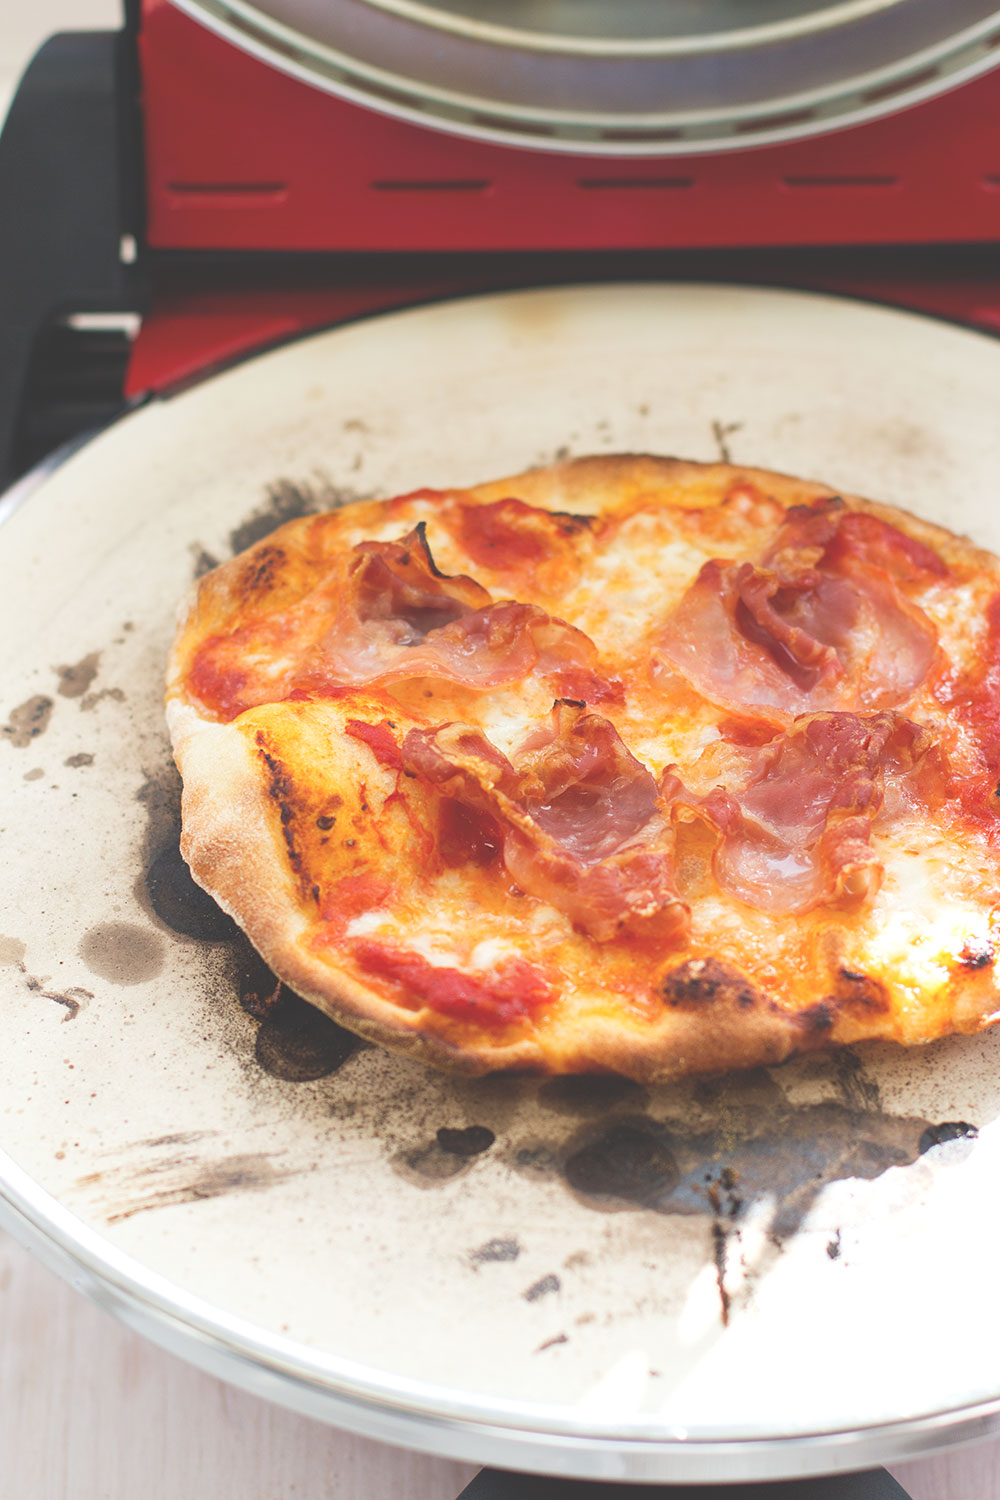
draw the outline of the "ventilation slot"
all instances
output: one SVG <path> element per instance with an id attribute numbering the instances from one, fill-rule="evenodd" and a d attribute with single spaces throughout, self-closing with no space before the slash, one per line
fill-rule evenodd
<path id="1" fill-rule="evenodd" d="M 779 130 L 813 121 L 817 117 L 812 110 L 805 109 L 777 114 L 768 117 L 754 118 L 737 122 L 733 128 L 733 134 L 755 134 Z"/>
<path id="2" fill-rule="evenodd" d="M 165 185 L 170 193 L 180 196 L 221 196 L 233 198 L 276 198 L 287 192 L 288 184 L 284 182 L 259 182 L 255 183 L 225 182 L 170 182 Z"/>
<path id="3" fill-rule="evenodd" d="M 397 179 L 372 180 L 370 186 L 374 191 L 389 193 L 406 193 L 410 192 L 423 193 L 482 193 L 492 186 L 490 179 L 437 179 L 419 180 Z"/>
<path id="4" fill-rule="evenodd" d="M 910 91 L 938 78 L 939 70 L 934 66 L 865 92 L 860 96 L 865 103 L 875 103 Z"/>
<path id="5" fill-rule="evenodd" d="M 577 179 L 577 187 L 587 190 L 666 190 L 689 189 L 694 186 L 694 179 L 690 177 L 590 177 Z"/>
<path id="6" fill-rule="evenodd" d="M 893 175 L 864 174 L 844 175 L 800 175 L 783 177 L 782 182 L 786 187 L 794 189 L 885 189 L 899 186 L 899 178 Z"/>
<path id="7" fill-rule="evenodd" d="M 655 143 L 687 140 L 686 132 L 678 129 L 630 129 L 625 127 L 604 129 L 599 132 L 599 138 L 604 141 L 627 143 Z"/>

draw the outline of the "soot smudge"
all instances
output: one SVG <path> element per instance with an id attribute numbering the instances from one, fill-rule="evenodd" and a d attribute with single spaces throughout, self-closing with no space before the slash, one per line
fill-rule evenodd
<path id="1" fill-rule="evenodd" d="M 474 1157 L 488 1151 L 495 1141 L 495 1134 L 486 1127 L 473 1125 L 459 1129 L 443 1127 L 437 1131 L 437 1141 L 442 1150 L 451 1155 L 462 1158 Z"/>
<path id="2" fill-rule="evenodd" d="M 194 880 L 176 842 L 172 840 L 153 860 L 148 869 L 145 880 L 150 905 L 156 916 L 173 931 L 185 936 L 210 942 L 219 942 L 234 939 L 239 931 L 236 924 Z"/>
<path id="3" fill-rule="evenodd" d="M 261 1067 L 273 1077 L 293 1082 L 313 1081 L 336 1072 L 360 1046 L 359 1039 L 284 986 L 279 986 L 275 1003 L 270 1006 L 257 1034 L 255 1056 Z"/>
<path id="4" fill-rule="evenodd" d="M 749 1203 L 768 1197 L 775 1200 L 771 1230 L 778 1239 L 795 1231 L 823 1186 L 845 1177 L 873 1180 L 891 1167 L 912 1164 L 934 1144 L 968 1135 L 973 1128 L 960 1123 L 938 1127 L 918 1117 L 899 1117 L 828 1103 L 794 1108 L 785 1102 L 744 1116 L 734 1131 L 734 1119 L 723 1116 L 713 1129 L 688 1131 L 680 1121 L 662 1123 L 647 1116 L 620 1118 L 596 1131 L 592 1126 L 567 1144 L 560 1162 L 561 1176 L 580 1201 L 603 1211 L 643 1208 L 666 1214 L 699 1214 L 736 1220 Z"/>

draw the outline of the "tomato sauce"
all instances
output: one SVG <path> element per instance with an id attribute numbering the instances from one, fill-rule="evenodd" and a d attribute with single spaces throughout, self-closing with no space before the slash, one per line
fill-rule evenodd
<path id="1" fill-rule="evenodd" d="M 530 1018 L 553 997 L 542 970 L 520 958 L 503 960 L 491 973 L 472 973 L 445 966 L 434 965 L 415 952 L 372 940 L 358 939 L 351 944 L 351 953 L 359 967 L 372 976 L 388 981 L 402 991 L 402 1002 L 413 1010 L 426 1006 L 443 1016 L 487 1027 L 499 1027 Z"/>

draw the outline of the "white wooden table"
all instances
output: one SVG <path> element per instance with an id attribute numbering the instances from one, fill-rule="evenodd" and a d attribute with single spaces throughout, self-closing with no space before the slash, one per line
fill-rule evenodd
<path id="1" fill-rule="evenodd" d="M 8 1237 L 0 1233 L 0 1475 L 0 1493 L 18 1500 L 133 1500 L 146 1493 L 165 1500 L 202 1496 L 209 1500 L 453 1500 L 475 1472 L 474 1466 L 411 1454 L 303 1418 L 235 1390 L 169 1356 L 121 1326 L 51 1274 Z M 0 120 L 21 69 L 41 40 L 55 30 L 118 25 L 119 0 L 36 0 L 31 6 L 0 0 Z M 913 1500 L 1000 1500 L 1000 1441 L 893 1468 Z"/>

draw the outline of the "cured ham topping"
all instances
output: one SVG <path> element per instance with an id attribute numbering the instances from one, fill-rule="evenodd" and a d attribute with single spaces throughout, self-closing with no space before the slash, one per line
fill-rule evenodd
<path id="1" fill-rule="evenodd" d="M 512 763 L 477 728 L 456 724 L 409 732 L 402 746 L 405 768 L 425 779 L 453 801 L 490 815 L 501 832 L 503 864 L 520 888 L 561 910 L 579 929 L 603 941 L 625 930 L 670 936 L 686 928 L 688 911 L 679 900 L 673 878 L 673 829 L 658 807 L 656 783 L 651 773 L 631 755 L 608 720 L 565 701 L 554 707 L 551 726 L 534 737 Z"/>
<path id="2" fill-rule="evenodd" d="M 864 897 L 877 891 L 883 872 L 870 838 L 877 817 L 929 800 L 940 800 L 948 774 L 927 732 L 898 713 L 884 712 L 865 717 L 844 713 L 819 714 L 797 721 L 790 731 L 761 746 L 725 747 L 728 789 L 718 786 L 702 797 L 693 797 L 669 767 L 660 786 L 664 801 L 679 819 L 700 818 L 719 836 L 712 866 L 719 885 L 758 910 L 784 915 L 804 912 L 823 904 Z"/>
<path id="3" fill-rule="evenodd" d="M 416 952 L 371 939 L 355 939 L 350 945 L 351 956 L 362 970 L 399 988 L 397 998 L 411 1011 L 425 1006 L 444 1016 L 492 1029 L 530 1018 L 553 997 L 543 970 L 521 958 L 502 959 L 490 972 L 471 972 L 432 963 Z"/>
<path id="4" fill-rule="evenodd" d="M 944 564 L 927 548 L 873 516 L 846 512 L 841 501 L 827 500 L 815 506 L 791 507 L 759 565 L 715 560 L 706 562 L 654 642 L 651 679 L 676 669 L 709 700 L 733 712 L 752 710 L 780 725 L 803 713 L 824 710 L 870 711 L 904 704 L 923 682 L 935 658 L 937 636 L 930 619 L 902 592 L 905 585 L 942 576 Z"/>
<path id="5" fill-rule="evenodd" d="M 580 670 L 599 682 L 596 647 L 584 633 L 533 605 L 509 600 L 494 603 L 488 591 L 470 577 L 445 575 L 436 568 L 422 522 L 398 542 L 363 542 L 354 548 L 343 565 L 300 602 L 277 617 L 260 617 L 228 635 L 213 635 L 202 644 L 190 671 L 191 685 L 204 706 L 226 721 L 255 705 L 303 693 L 332 694 L 347 686 L 382 686 L 419 677 L 439 677 L 478 691 L 525 680 L 528 675 Z"/>
<path id="6" fill-rule="evenodd" d="M 979 823 L 991 839 L 1000 840 L 1000 805 L 998 798 L 1000 767 L 1000 594 L 995 594 L 986 608 L 986 630 L 977 650 L 973 668 L 956 679 L 952 678 L 939 685 L 936 696 L 963 731 L 964 766 L 954 788 L 964 812 Z"/>

